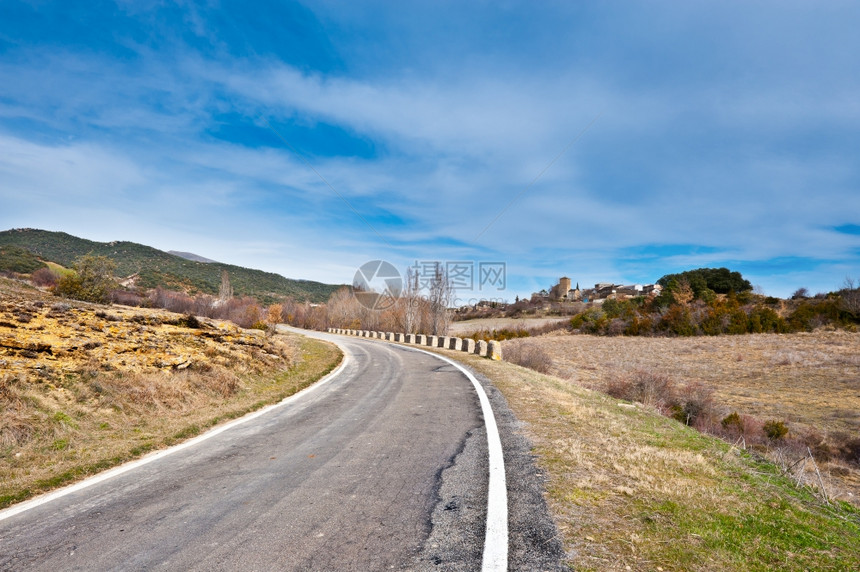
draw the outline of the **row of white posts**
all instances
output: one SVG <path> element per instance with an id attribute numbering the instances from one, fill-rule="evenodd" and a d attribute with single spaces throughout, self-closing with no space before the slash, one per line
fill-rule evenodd
<path id="1" fill-rule="evenodd" d="M 393 342 L 448 349 L 470 353 L 496 360 L 501 360 L 502 355 L 501 342 L 493 340 L 488 342 L 483 340 L 476 341 L 469 338 L 460 338 L 456 337 L 398 333 L 375 331 L 334 328 L 327 328 L 329 333 L 377 339 Z"/>

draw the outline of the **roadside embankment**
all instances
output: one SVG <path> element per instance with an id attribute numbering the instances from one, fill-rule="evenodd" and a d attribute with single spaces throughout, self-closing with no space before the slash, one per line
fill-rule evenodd
<path id="1" fill-rule="evenodd" d="M 95 305 L 64 300 L 5 281 L 0 281 L 0 501 L 1 508 L 193 436 L 214 425 L 283 399 L 320 379 L 340 362 L 342 354 L 331 344 L 294 335 L 268 335 L 261 331 L 242 330 L 231 324 L 157 310 Z"/>
<path id="2" fill-rule="evenodd" d="M 505 362 L 485 359 L 475 354 L 437 348 L 433 350 L 464 363 L 499 389 L 516 417 L 521 431 L 533 446 L 539 471 L 546 479 L 546 498 L 562 539 L 569 566 L 578 570 L 698 570 L 702 571 L 860 569 L 860 509 L 840 500 L 828 504 L 808 488 L 799 487 L 773 463 L 644 408 L 582 387 L 570 381 Z"/>

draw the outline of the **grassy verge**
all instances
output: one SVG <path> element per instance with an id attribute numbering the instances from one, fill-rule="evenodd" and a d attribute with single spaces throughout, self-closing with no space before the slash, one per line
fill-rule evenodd
<path id="1" fill-rule="evenodd" d="M 310 385 L 335 368 L 343 356 L 335 346 L 317 340 L 290 335 L 282 338 L 296 350 L 290 368 L 235 375 L 226 371 L 190 372 L 166 376 L 110 377 L 68 376 L 61 386 L 51 388 L 50 395 L 35 385 L 20 396 L 20 402 L 28 406 L 27 429 L 35 432 L 24 446 L 6 446 L 0 449 L 0 508 L 66 484 L 194 436 L 221 422 L 238 417 L 289 396 Z"/>
<path id="2" fill-rule="evenodd" d="M 456 352 L 444 352 L 488 377 L 502 392 L 534 444 L 537 461 L 547 475 L 547 499 L 562 535 L 571 568 L 588 570 L 860 570 L 860 511 L 845 502 L 828 506 L 804 489 L 799 489 L 772 464 L 655 413 L 580 387 L 570 382 L 504 362 L 496 362 Z"/>

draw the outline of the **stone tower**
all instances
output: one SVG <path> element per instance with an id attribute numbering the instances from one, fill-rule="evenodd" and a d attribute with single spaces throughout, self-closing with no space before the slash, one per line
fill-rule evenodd
<path id="1" fill-rule="evenodd" d="M 568 293 L 571 289 L 571 282 L 570 278 L 566 277 L 562 277 L 559 281 L 558 290 L 558 295 L 560 299 L 568 295 Z"/>

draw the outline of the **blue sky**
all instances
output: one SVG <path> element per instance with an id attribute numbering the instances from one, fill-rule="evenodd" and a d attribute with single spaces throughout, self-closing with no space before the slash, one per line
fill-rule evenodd
<path id="1" fill-rule="evenodd" d="M 860 4 L 852 2 L 216 2 L 5 2 L 0 5 L 0 228 L 31 227 L 58 230 L 98 241 L 127 240 L 308 279 L 347 284 L 364 261 L 384 258 L 403 270 L 415 260 L 506 262 L 507 290 L 459 293 L 463 299 L 481 295 L 521 296 L 551 285 L 563 274 L 585 286 L 596 282 L 649 283 L 670 272 L 727 265 L 772 295 L 785 296 L 802 286 L 813 292 L 838 289 L 846 276 L 860 277 L 860 138 Z"/>

